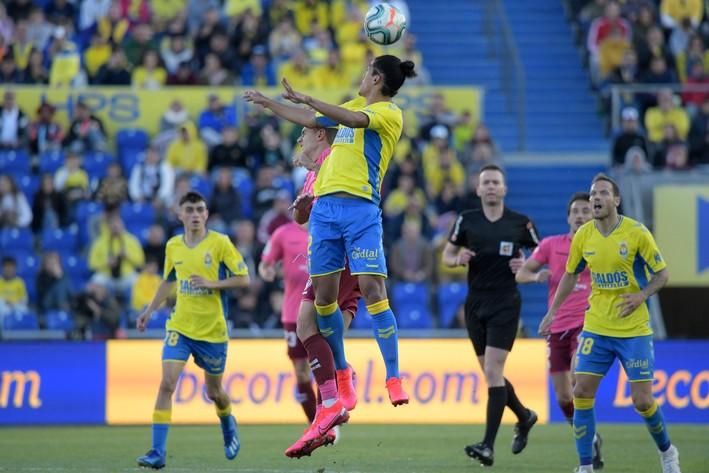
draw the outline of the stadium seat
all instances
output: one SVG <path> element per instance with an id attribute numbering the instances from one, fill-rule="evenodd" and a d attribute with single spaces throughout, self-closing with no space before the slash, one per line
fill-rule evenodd
<path id="1" fill-rule="evenodd" d="M 424 282 L 418 283 L 412 283 L 398 282 L 393 284 L 392 291 L 392 302 L 397 311 L 400 306 L 427 306 L 429 302 L 429 291 L 428 284 Z"/>
<path id="2" fill-rule="evenodd" d="M 253 216 L 252 203 L 252 195 L 254 187 L 254 183 L 249 173 L 244 170 L 236 170 L 233 175 L 233 185 L 239 193 L 243 216 L 249 218 Z"/>
<path id="3" fill-rule="evenodd" d="M 41 174 L 50 173 L 48 174 L 53 174 L 63 165 L 64 161 L 64 154 L 60 151 L 49 151 L 41 154 L 39 160 L 39 170 Z"/>
<path id="4" fill-rule="evenodd" d="M 427 306 L 418 306 L 408 305 L 396 310 L 396 316 L 399 329 L 429 329 L 433 328 L 433 321 L 431 313 Z"/>
<path id="5" fill-rule="evenodd" d="M 27 199 L 31 206 L 35 195 L 39 189 L 40 183 L 40 179 L 38 176 L 30 175 L 19 176 L 16 181 L 19 188 L 24 194 Z"/>
<path id="6" fill-rule="evenodd" d="M 170 316 L 170 313 L 168 309 L 161 309 L 154 312 L 151 318 L 147 323 L 146 328 L 151 329 L 164 329 L 166 323 Z"/>
<path id="7" fill-rule="evenodd" d="M 150 224 L 154 222 L 155 218 L 155 212 L 153 207 L 151 204 L 131 203 L 126 202 L 121 206 L 120 213 L 123 221 L 127 224 L 138 222 L 144 224 Z"/>
<path id="8" fill-rule="evenodd" d="M 85 259 L 73 255 L 65 254 L 62 257 L 62 262 L 64 270 L 69 278 L 73 291 L 81 291 L 90 278 L 91 276 L 91 272 Z"/>
<path id="9" fill-rule="evenodd" d="M 147 241 L 148 233 L 152 222 L 144 222 L 139 220 L 137 221 L 126 221 L 125 226 L 126 230 L 140 241 L 141 245 L 144 245 Z"/>
<path id="10" fill-rule="evenodd" d="M 24 250 L 29 251 L 33 249 L 33 235 L 30 229 L 24 228 L 14 228 L 10 229 L 5 229 L 0 232 L 0 247 L 4 250 L 12 250 L 13 252 L 17 250 Z"/>
<path id="11" fill-rule="evenodd" d="M 90 232 L 90 227 L 93 218 L 99 215 L 103 212 L 103 205 L 93 202 L 81 201 L 76 208 L 76 221 L 78 225 L 78 242 L 80 247 L 83 247 L 89 243 L 91 235 Z"/>
<path id="12" fill-rule="evenodd" d="M 212 189 L 212 185 L 210 181 L 206 178 L 202 176 L 197 175 L 193 175 L 190 179 L 190 185 L 192 189 L 200 193 L 207 199 L 211 198 Z"/>
<path id="13" fill-rule="evenodd" d="M 119 152 L 118 158 L 122 166 L 125 177 L 129 179 L 132 171 L 135 166 L 143 161 L 145 152 L 131 149 L 127 149 Z"/>
<path id="14" fill-rule="evenodd" d="M 148 147 L 150 140 L 148 133 L 144 130 L 139 128 L 126 128 L 117 132 L 115 139 L 118 150 L 121 151 L 128 149 L 143 151 Z"/>
<path id="15" fill-rule="evenodd" d="M 73 225 L 66 229 L 48 229 L 43 232 L 41 242 L 43 251 L 73 251 L 77 248 L 78 240 L 78 225 Z"/>
<path id="16" fill-rule="evenodd" d="M 2 318 L 3 330 L 11 331 L 12 330 L 39 330 L 39 323 L 36 314 L 30 311 L 25 312 L 14 312 Z"/>
<path id="17" fill-rule="evenodd" d="M 0 172 L 17 176 L 28 174 L 30 173 L 31 163 L 29 155 L 24 150 L 13 150 L 9 151 L 4 151 L 0 153 Z"/>
<path id="18" fill-rule="evenodd" d="M 91 180 L 101 179 L 105 177 L 109 166 L 113 161 L 113 157 L 107 153 L 99 152 L 89 153 L 84 155 L 83 163 L 83 167 Z"/>
<path id="19" fill-rule="evenodd" d="M 450 328 L 458 310 L 465 301 L 467 294 L 467 288 L 464 282 L 442 283 L 438 288 L 439 328 Z"/>
<path id="20" fill-rule="evenodd" d="M 45 315 L 46 325 L 48 329 L 53 330 L 57 330 L 70 331 L 74 329 L 74 320 L 71 314 L 65 311 L 61 310 L 50 310 Z"/>

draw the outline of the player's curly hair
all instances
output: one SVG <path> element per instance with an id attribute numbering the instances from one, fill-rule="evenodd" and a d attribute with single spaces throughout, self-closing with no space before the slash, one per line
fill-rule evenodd
<path id="1" fill-rule="evenodd" d="M 397 93 L 399 89 L 403 84 L 406 78 L 411 78 L 416 77 L 415 64 L 409 60 L 401 61 L 398 57 L 391 55 L 382 55 L 374 59 L 372 66 L 375 71 L 384 77 L 384 82 L 382 88 L 382 94 L 389 97 L 394 97 Z"/>

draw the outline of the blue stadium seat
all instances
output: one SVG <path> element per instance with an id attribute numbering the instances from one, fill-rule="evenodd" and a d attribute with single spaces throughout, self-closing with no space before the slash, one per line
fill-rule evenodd
<path id="1" fill-rule="evenodd" d="M 392 291 L 392 303 L 396 310 L 400 310 L 399 307 L 406 306 L 427 306 L 429 302 L 429 291 L 428 284 L 424 282 L 418 283 L 413 283 L 397 282 L 393 284 Z"/>
<path id="2" fill-rule="evenodd" d="M 170 316 L 170 311 L 164 308 L 154 312 L 151 318 L 147 323 L 146 328 L 151 329 L 164 329 L 166 323 Z"/>
<path id="3" fill-rule="evenodd" d="M 103 211 L 103 205 L 95 202 L 82 201 L 77 205 L 75 214 L 78 227 L 78 243 L 80 247 L 83 247 L 90 242 L 90 225 L 94 217 L 101 214 Z"/>
<path id="4" fill-rule="evenodd" d="M 419 306 L 407 305 L 400 309 L 397 309 L 396 316 L 399 329 L 429 329 L 433 328 L 433 320 L 430 310 L 425 305 Z"/>
<path id="5" fill-rule="evenodd" d="M 137 221 L 126 221 L 125 226 L 127 231 L 134 236 L 140 241 L 141 245 L 144 245 L 147 241 L 148 233 L 152 222 L 144 222 L 139 220 Z"/>
<path id="6" fill-rule="evenodd" d="M 351 328 L 356 329 L 371 329 L 372 325 L 371 317 L 366 308 L 366 303 L 363 297 L 359 299 L 356 315 L 351 324 Z"/>
<path id="7" fill-rule="evenodd" d="M 461 282 L 442 283 L 438 288 L 438 296 L 439 324 L 440 328 L 449 328 L 452 324 L 457 312 L 467 297 L 467 288 L 466 283 Z"/>
<path id="8" fill-rule="evenodd" d="M 39 330 L 39 323 L 36 314 L 30 311 L 25 312 L 14 312 L 6 316 L 2 320 L 3 330 L 11 331 L 12 330 Z"/>
<path id="9" fill-rule="evenodd" d="M 12 150 L 10 151 L 4 151 L 0 153 L 0 172 L 17 176 L 30 173 L 31 163 L 29 155 L 24 150 Z"/>
<path id="10" fill-rule="evenodd" d="M 74 320 L 71 314 L 65 311 L 61 310 L 52 310 L 45 313 L 46 324 L 47 328 L 51 330 L 57 330 L 70 331 L 74 329 Z"/>
<path id="11" fill-rule="evenodd" d="M 35 195 L 39 189 L 40 183 L 40 179 L 38 176 L 30 175 L 24 175 L 19 177 L 16 182 L 19 188 L 24 194 L 27 199 L 31 206 Z"/>
<path id="12" fill-rule="evenodd" d="M 63 267 L 71 283 L 72 289 L 75 291 L 81 291 L 90 278 L 91 276 L 91 272 L 85 259 L 69 254 L 64 254 L 62 257 L 62 261 Z"/>
<path id="13" fill-rule="evenodd" d="M 155 213 L 154 208 L 151 204 L 131 203 L 126 202 L 121 206 L 120 213 L 123 220 L 127 224 L 135 222 L 139 222 L 145 224 L 150 224 L 154 222 L 155 218 Z"/>
<path id="14" fill-rule="evenodd" d="M 242 214 L 249 219 L 253 214 L 252 205 L 252 195 L 254 187 L 254 183 L 249 173 L 244 170 L 236 170 L 233 175 L 233 185 L 239 193 L 242 209 Z"/>
<path id="15" fill-rule="evenodd" d="M 66 229 L 49 229 L 44 231 L 42 235 L 42 247 L 43 251 L 74 251 L 78 245 L 78 227 L 73 225 Z"/>
<path id="16" fill-rule="evenodd" d="M 39 169 L 41 174 L 48 173 L 53 174 L 63 165 L 64 161 L 64 154 L 60 151 L 49 151 L 41 154 L 39 160 Z"/>
<path id="17" fill-rule="evenodd" d="M 117 132 L 115 138 L 116 144 L 118 149 L 121 150 L 129 149 L 142 151 L 149 146 L 150 138 L 148 134 L 145 130 L 138 128 L 126 128 Z"/>
<path id="18" fill-rule="evenodd" d="M 0 247 L 5 251 L 9 250 L 13 251 L 20 250 L 24 250 L 29 251 L 33 249 L 33 235 L 30 229 L 24 228 L 15 228 L 11 229 L 5 229 L 0 232 Z"/>
<path id="19" fill-rule="evenodd" d="M 107 153 L 99 152 L 92 153 L 88 153 L 84 155 L 83 166 L 82 166 L 87 173 L 90 179 L 101 179 L 106 176 L 109 165 L 113 162 L 113 157 Z"/>
<path id="20" fill-rule="evenodd" d="M 119 152 L 118 158 L 124 171 L 124 174 L 128 180 L 132 171 L 135 166 L 140 163 L 144 160 L 144 153 L 145 152 L 131 149 L 127 149 Z"/>
<path id="21" fill-rule="evenodd" d="M 211 198 L 212 189 L 212 185 L 210 181 L 206 178 L 202 176 L 197 175 L 193 175 L 190 179 L 190 185 L 192 189 L 200 193 L 207 199 Z"/>

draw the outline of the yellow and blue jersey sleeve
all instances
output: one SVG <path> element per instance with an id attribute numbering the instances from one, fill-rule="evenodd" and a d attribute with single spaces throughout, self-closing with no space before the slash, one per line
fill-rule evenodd
<path id="1" fill-rule="evenodd" d="M 583 256 L 583 248 L 585 237 L 587 230 L 586 224 L 577 230 L 572 240 L 566 265 L 566 272 L 572 274 L 579 274 L 586 268 L 586 262 Z"/>
<path id="2" fill-rule="evenodd" d="M 248 276 L 248 269 L 241 255 L 231 242 L 228 237 L 221 235 L 221 251 L 220 260 L 232 276 Z"/>
<path id="3" fill-rule="evenodd" d="M 653 236 L 647 228 L 643 224 L 638 224 L 638 229 L 636 232 L 638 235 L 638 254 L 641 259 L 643 265 L 647 267 L 650 272 L 654 274 L 666 268 L 666 264 L 662 256 Z"/>
<path id="4" fill-rule="evenodd" d="M 341 105 L 349 110 L 366 114 L 369 119 L 367 128 L 352 128 L 340 126 L 332 146 L 330 155 L 321 168 L 314 187 L 314 192 L 317 197 L 333 193 L 342 192 L 368 200 L 379 205 L 381 198 L 380 192 L 383 178 L 387 170 L 403 128 L 403 115 L 398 106 L 390 101 L 380 102 L 367 105 L 359 98 Z M 335 122 L 320 116 L 315 119 L 324 127 Z"/>

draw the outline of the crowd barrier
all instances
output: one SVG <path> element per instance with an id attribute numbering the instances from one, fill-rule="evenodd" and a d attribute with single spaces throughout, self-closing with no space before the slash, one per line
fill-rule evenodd
<path id="1" fill-rule="evenodd" d="M 150 424 L 153 404 L 159 383 L 161 340 L 117 340 L 103 343 L 69 343 L 8 342 L 0 344 L 0 424 Z M 358 404 L 351 420 L 356 423 L 437 423 L 464 424 L 484 422 L 487 388 L 469 342 L 462 339 L 405 339 L 400 342 L 402 376 L 411 396 L 411 405 L 395 409 L 388 402 L 384 385 L 384 369 L 375 340 L 358 339 L 346 341 L 348 359 L 357 373 Z M 304 417 L 294 395 L 294 377 L 284 342 L 280 340 L 232 340 L 223 384 L 232 400 L 236 413 L 241 423 L 303 423 Z M 656 376 L 654 391 L 669 422 L 709 423 L 709 342 L 668 342 L 656 342 Z M 538 413 L 541 422 L 563 421 L 551 389 L 546 368 L 546 346 L 542 340 L 518 340 L 509 359 L 506 373 L 524 402 Z M 178 384 L 174 399 L 173 421 L 177 423 L 209 423 L 214 421 L 214 408 L 205 396 L 203 373 L 190 361 Z M 596 404 L 598 420 L 608 422 L 637 421 L 630 398 L 628 382 L 616 365 L 602 383 Z M 513 416 L 507 411 L 504 422 L 514 422 Z"/>

